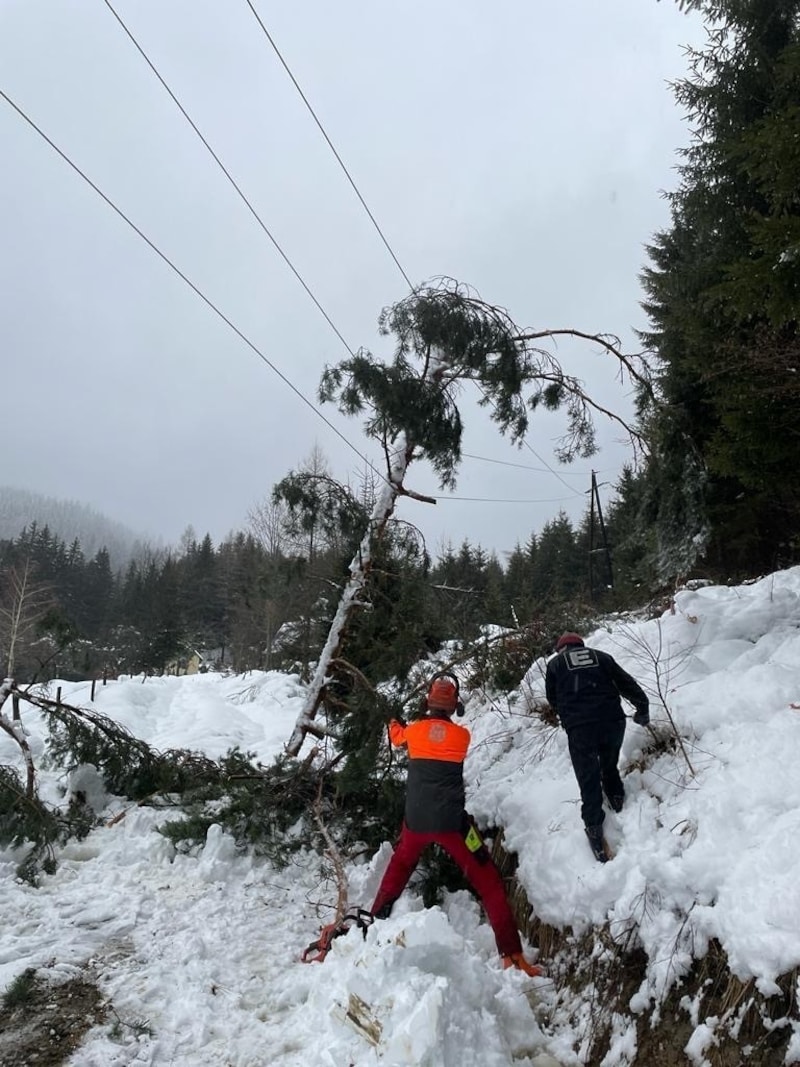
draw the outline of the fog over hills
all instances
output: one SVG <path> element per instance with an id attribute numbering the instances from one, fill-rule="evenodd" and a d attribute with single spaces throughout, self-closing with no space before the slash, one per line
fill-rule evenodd
<path id="1" fill-rule="evenodd" d="M 77 538 L 87 560 L 104 547 L 108 550 L 112 566 L 116 569 L 125 566 L 130 559 L 140 554 L 148 543 L 154 548 L 152 541 L 85 505 L 76 501 L 56 499 L 18 488 L 0 486 L 0 539 L 15 539 L 25 527 L 35 522 L 41 527 L 47 526 L 54 535 L 69 545 Z"/>

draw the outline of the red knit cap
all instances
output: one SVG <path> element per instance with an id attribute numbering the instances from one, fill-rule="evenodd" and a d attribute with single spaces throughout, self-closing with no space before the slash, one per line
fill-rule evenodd
<path id="1" fill-rule="evenodd" d="M 558 652 L 562 651 L 566 646 L 575 645 L 583 646 L 584 642 L 582 637 L 578 634 L 574 632 L 565 632 L 559 638 L 555 646 L 555 651 Z"/>

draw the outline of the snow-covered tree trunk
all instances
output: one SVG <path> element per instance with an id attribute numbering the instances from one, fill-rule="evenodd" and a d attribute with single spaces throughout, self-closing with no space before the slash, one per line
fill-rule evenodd
<path id="1" fill-rule="evenodd" d="M 26 790 L 26 796 L 29 800 L 34 796 L 35 780 L 35 771 L 31 749 L 24 734 L 21 723 L 10 720 L 2 710 L 8 697 L 12 691 L 15 682 L 10 678 L 6 678 L 0 687 L 0 728 L 10 735 L 20 747 L 26 764 L 27 775 Z"/>
<path id="2" fill-rule="evenodd" d="M 327 732 L 315 724 L 315 717 L 322 701 L 331 663 L 338 654 L 351 612 L 363 604 L 362 596 L 371 564 L 373 547 L 381 537 L 395 507 L 398 495 L 405 494 L 403 481 L 413 454 L 413 448 L 405 434 L 400 434 L 395 440 L 388 456 L 389 470 L 386 482 L 377 494 L 366 531 L 349 567 L 349 576 L 322 651 L 304 703 L 287 746 L 288 754 L 297 756 L 308 732 L 322 738 Z"/>

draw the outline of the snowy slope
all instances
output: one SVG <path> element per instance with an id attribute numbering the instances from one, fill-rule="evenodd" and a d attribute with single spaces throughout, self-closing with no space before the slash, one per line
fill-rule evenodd
<path id="1" fill-rule="evenodd" d="M 322 877 L 315 856 L 301 856 L 286 872 L 237 853 L 229 836 L 215 829 L 195 856 L 180 856 L 155 829 L 165 813 L 133 807 L 109 826 L 124 806 L 82 771 L 78 780 L 101 810 L 104 824 L 60 855 L 58 870 L 35 889 L 13 878 L 19 854 L 0 853 L 4 919 L 0 936 L 0 988 L 31 966 L 61 978 L 89 968 L 125 1025 L 93 1029 L 69 1062 L 77 1067 L 124 1065 L 428 1065 L 432 1067 L 581 1064 L 582 1038 L 553 981 L 500 971 L 491 934 L 470 894 L 455 893 L 442 908 L 425 909 L 411 891 L 404 895 L 391 919 L 337 940 L 325 964 L 301 965 L 297 956 L 329 916 L 336 889 Z M 604 867 L 593 860 L 582 833 L 577 792 L 563 732 L 546 727 L 530 709 L 543 695 L 543 662 L 534 664 L 517 693 L 469 695 L 465 722 L 474 733 L 466 768 L 470 808 L 482 824 L 504 827 L 506 844 L 520 856 L 518 876 L 538 917 L 550 925 L 579 932 L 597 924 L 625 930 L 635 926 L 648 960 L 644 978 L 602 1067 L 637 1063 L 635 1013 L 650 1009 L 714 938 L 723 946 L 734 973 L 770 995 L 777 978 L 800 963 L 800 568 L 739 588 L 707 587 L 678 594 L 675 613 L 650 621 L 616 620 L 586 640 L 612 653 L 651 693 L 656 734 L 669 733 L 668 710 L 687 746 L 650 755 L 652 734 L 630 723 L 622 753 L 628 802 L 607 824 L 617 857 Z M 189 747 L 217 757 L 236 744 L 267 761 L 287 740 L 304 697 L 298 679 L 270 672 L 235 679 L 216 676 L 116 681 L 97 691 L 95 706 L 158 748 Z M 350 873 L 351 902 L 368 906 L 388 858 L 389 846 Z M 686 1061 L 700 1065 L 714 1039 L 714 1022 L 698 1017 Z M 26 711 L 25 724 L 38 765 L 46 743 L 40 716 Z M 55 772 L 41 772 L 41 793 L 53 801 L 71 784 Z M 795 1000 L 785 1063 L 800 1062 L 800 1024 Z M 12 738 L 0 733 L 0 762 L 20 764 Z M 89 686 L 62 683 L 64 701 L 88 701 Z"/>

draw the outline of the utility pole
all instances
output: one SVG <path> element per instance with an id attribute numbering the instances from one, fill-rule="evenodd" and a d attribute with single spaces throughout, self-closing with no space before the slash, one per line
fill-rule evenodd
<path id="1" fill-rule="evenodd" d="M 590 599 L 594 599 L 594 554 L 602 553 L 605 559 L 606 579 L 604 585 L 609 589 L 613 589 L 613 572 L 611 554 L 601 508 L 598 485 L 595 472 L 591 472 L 590 525 L 589 534 L 590 538 L 589 555 L 589 579 Z M 597 510 L 598 526 L 602 543 L 601 547 L 595 547 L 595 506 Z"/>

